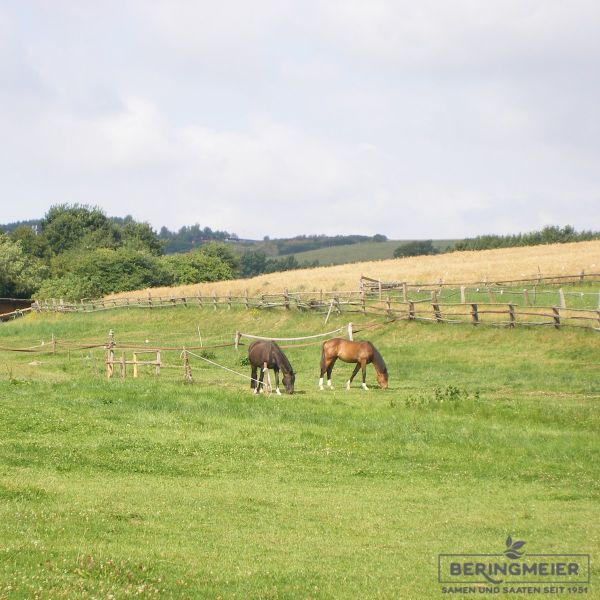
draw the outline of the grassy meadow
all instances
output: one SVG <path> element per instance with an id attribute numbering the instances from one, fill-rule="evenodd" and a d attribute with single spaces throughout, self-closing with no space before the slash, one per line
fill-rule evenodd
<path id="1" fill-rule="evenodd" d="M 320 345 L 296 345 L 285 350 L 297 373 L 295 395 L 251 395 L 248 380 L 192 357 L 193 384 L 184 384 L 179 348 L 232 342 L 234 331 L 275 336 L 308 335 L 346 325 L 348 315 L 334 316 L 325 327 L 321 316 L 290 311 L 219 310 L 177 307 L 159 310 L 118 310 L 92 314 L 34 315 L 0 325 L 0 347 L 28 347 L 57 340 L 56 353 L 0 352 L 0 598 L 438 598 L 437 557 L 439 553 L 501 553 L 507 534 L 525 541 L 528 553 L 591 553 L 593 566 L 600 549 L 598 506 L 600 487 L 600 346 L 597 332 L 482 328 L 400 322 L 361 332 L 355 337 L 372 340 L 385 358 L 390 374 L 390 390 L 377 389 L 373 370 L 367 373 L 371 391 L 343 388 L 352 367 L 339 363 L 333 371 L 334 391 L 317 391 Z M 105 379 L 103 350 L 76 347 L 105 341 L 111 328 L 118 344 L 168 347 L 160 377 L 144 367 L 139 379 Z M 249 376 L 242 348 L 207 348 L 193 352 Z M 588 597 L 598 594 L 595 571 Z M 362 317 L 352 317 L 358 330 Z"/>
<path id="2" fill-rule="evenodd" d="M 395 250 L 400 246 L 407 243 L 410 240 L 388 240 L 381 242 L 364 242 L 353 244 L 334 246 L 296 253 L 294 255 L 300 263 L 311 262 L 318 260 L 320 265 L 335 265 L 360 262 L 393 259 Z M 452 242 L 451 240 L 433 240 L 433 247 L 443 250 L 449 246 Z"/>

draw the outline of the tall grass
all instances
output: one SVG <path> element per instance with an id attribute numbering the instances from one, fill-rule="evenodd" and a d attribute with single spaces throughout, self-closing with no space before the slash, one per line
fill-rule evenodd
<path id="1" fill-rule="evenodd" d="M 288 272 L 268 274 L 245 280 L 225 281 L 215 283 L 171 288 L 156 288 L 151 291 L 156 295 L 194 295 L 198 293 L 224 295 L 228 294 L 241 295 L 246 290 L 252 295 L 271 292 L 280 292 L 285 288 L 298 291 L 329 290 L 358 290 L 360 276 L 364 275 L 385 280 L 407 281 L 413 283 L 430 283 L 438 281 L 462 283 L 536 277 L 538 275 L 575 275 L 583 271 L 587 273 L 598 273 L 600 269 L 600 241 L 576 243 L 455 253 L 358 263 L 293 271 L 293 276 Z M 119 295 L 132 297 L 139 295 L 147 296 L 148 290 L 129 292 Z"/>

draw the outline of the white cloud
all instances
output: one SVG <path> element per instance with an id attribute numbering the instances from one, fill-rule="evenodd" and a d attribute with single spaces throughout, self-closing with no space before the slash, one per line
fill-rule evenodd
<path id="1" fill-rule="evenodd" d="M 322 2 L 144 2 L 132 0 L 124 3 L 36 5 L 30 12 L 18 4 L 0 9 L 0 136 L 0 195 L 9 200 L 3 221 L 40 216 L 52 204 L 65 201 L 98 204 L 111 214 L 127 214 L 172 228 L 195 222 L 255 237 L 309 233 L 382 232 L 394 237 L 455 237 L 497 230 L 522 231 L 552 223 L 599 229 L 598 221 L 600 125 L 600 43 L 595 31 L 600 9 L 596 2 L 501 1 L 413 2 L 390 0 Z"/>

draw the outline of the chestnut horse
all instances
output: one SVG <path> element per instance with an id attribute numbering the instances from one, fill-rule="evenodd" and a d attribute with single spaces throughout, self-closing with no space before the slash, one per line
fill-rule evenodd
<path id="1" fill-rule="evenodd" d="M 283 382 L 287 393 L 292 395 L 294 390 L 295 374 L 289 361 L 285 355 L 276 343 L 268 340 L 259 340 L 250 344 L 248 348 L 248 356 L 251 366 L 251 388 L 257 394 L 263 385 L 263 381 L 266 369 L 274 369 L 276 388 L 276 393 L 280 396 L 279 383 L 279 371 L 283 371 Z M 257 379 L 257 372 L 260 367 L 260 373 L 258 381 Z"/>
<path id="2" fill-rule="evenodd" d="M 338 358 L 345 362 L 357 364 L 346 386 L 350 390 L 351 381 L 362 367 L 362 388 L 367 390 L 366 381 L 366 365 L 372 363 L 375 368 L 379 385 L 384 389 L 388 387 L 388 372 L 384 360 L 371 342 L 367 341 L 356 342 L 338 338 L 333 338 L 323 343 L 320 367 L 321 371 L 319 383 L 319 388 L 323 391 L 323 377 L 327 372 L 327 385 L 332 390 L 331 375 L 334 364 Z"/>

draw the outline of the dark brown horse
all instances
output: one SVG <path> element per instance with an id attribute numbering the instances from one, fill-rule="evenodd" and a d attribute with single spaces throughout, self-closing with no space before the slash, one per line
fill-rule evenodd
<path id="1" fill-rule="evenodd" d="M 279 384 L 279 371 L 281 370 L 283 374 L 283 382 L 287 393 L 292 395 L 294 390 L 295 374 L 289 361 L 283 352 L 275 342 L 267 340 L 259 340 L 250 344 L 248 348 L 248 355 L 251 366 L 251 389 L 258 394 L 262 385 L 266 369 L 273 369 L 275 375 L 276 393 L 280 395 Z M 260 368 L 260 374 L 257 382 L 257 372 Z"/>
<path id="2" fill-rule="evenodd" d="M 362 367 L 362 388 L 367 390 L 366 381 L 366 365 L 372 363 L 375 368 L 379 385 L 384 389 L 388 387 L 388 374 L 386 365 L 382 357 L 371 342 L 367 341 L 356 342 L 338 338 L 333 338 L 323 343 L 320 367 L 321 371 L 319 383 L 319 388 L 323 391 L 323 377 L 327 372 L 327 385 L 332 390 L 331 375 L 334 365 L 338 358 L 347 363 L 356 363 L 356 366 L 346 386 L 349 390 L 352 380 Z"/>

